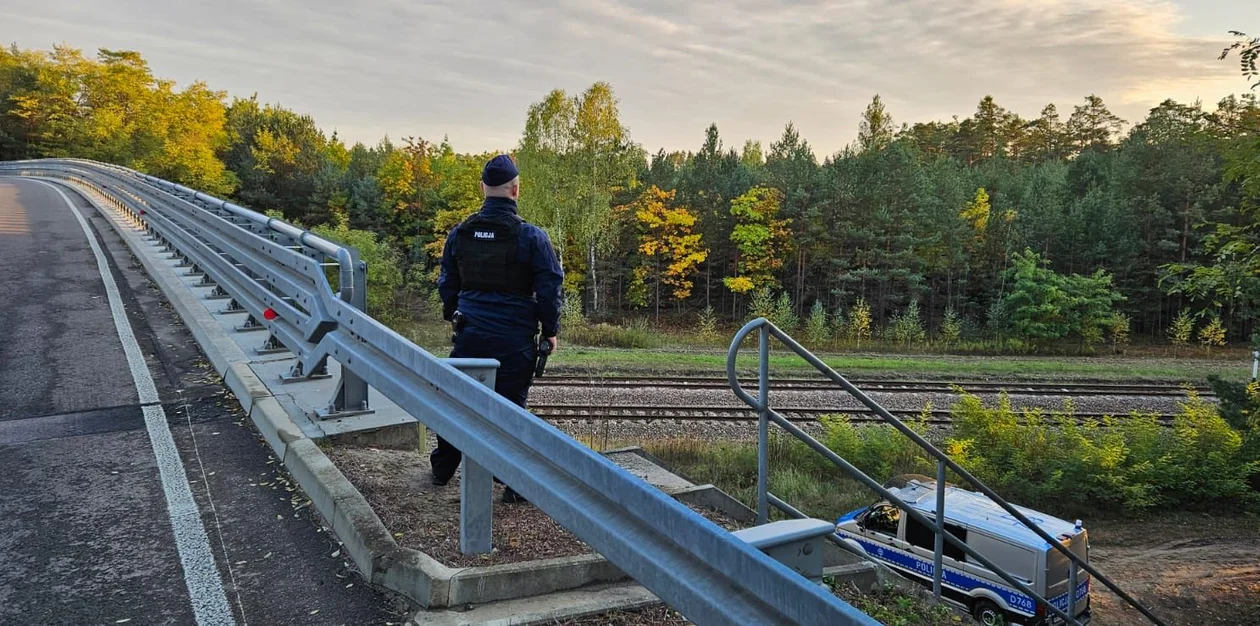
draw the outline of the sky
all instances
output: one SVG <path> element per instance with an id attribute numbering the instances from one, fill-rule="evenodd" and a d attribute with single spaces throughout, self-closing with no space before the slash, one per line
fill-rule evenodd
<path id="1" fill-rule="evenodd" d="M 519 140 L 528 106 L 556 88 L 576 95 L 596 81 L 611 82 L 633 139 L 649 150 L 697 150 L 709 124 L 716 122 L 726 145 L 739 147 L 750 137 L 768 146 L 791 120 L 821 159 L 855 140 L 860 113 L 878 92 L 897 123 L 968 117 L 984 94 L 1025 117 L 1035 117 L 1046 103 L 1055 103 L 1064 118 L 1090 93 L 1098 94 L 1120 117 L 1135 123 L 1164 98 L 1210 103 L 1248 88 L 1235 61 L 1216 60 L 1232 30 L 1260 31 L 1260 1 L 1244 0 L 559 0 L 462 2 L 422 0 L 43 0 L 0 3 L 0 41 L 43 50 L 60 43 L 91 52 L 99 48 L 139 50 L 157 75 L 185 84 L 200 79 L 232 96 L 251 96 L 314 116 L 320 126 L 349 142 L 417 136 L 436 141 L 447 135 L 458 151 L 510 150 Z"/>

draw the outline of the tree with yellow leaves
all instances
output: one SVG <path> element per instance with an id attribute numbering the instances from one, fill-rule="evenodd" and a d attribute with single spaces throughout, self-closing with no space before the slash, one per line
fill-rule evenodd
<path id="1" fill-rule="evenodd" d="M 708 250 L 703 246 L 700 234 L 692 232 L 698 218 L 687 207 L 673 206 L 675 191 L 666 192 L 653 185 L 644 190 L 626 210 L 630 211 L 638 232 L 638 259 L 634 268 L 630 292 L 630 301 L 639 306 L 646 306 L 650 290 L 658 318 L 660 310 L 662 284 L 668 288 L 673 299 L 680 301 L 690 296 L 693 285 L 693 277 L 708 255 Z"/>
<path id="2" fill-rule="evenodd" d="M 791 220 L 778 218 L 783 203 L 783 194 L 775 189 L 759 186 L 732 200 L 730 211 L 736 222 L 729 237 L 739 251 L 737 276 L 725 278 L 723 283 L 732 291 L 740 294 L 747 293 L 761 287 L 778 287 L 778 280 L 774 273 L 782 267 L 783 261 L 791 251 L 791 233 L 788 228 Z"/>

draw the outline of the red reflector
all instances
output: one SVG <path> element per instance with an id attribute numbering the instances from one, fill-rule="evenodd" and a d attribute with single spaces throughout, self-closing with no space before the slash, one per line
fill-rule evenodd
<path id="1" fill-rule="evenodd" d="M 263 316 L 265 320 L 270 321 L 277 319 L 278 315 L 272 308 L 268 308 L 263 311 Z"/>

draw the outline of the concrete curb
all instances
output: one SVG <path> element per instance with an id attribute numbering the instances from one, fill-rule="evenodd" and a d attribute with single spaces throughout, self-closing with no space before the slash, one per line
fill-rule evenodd
<path id="1" fill-rule="evenodd" d="M 661 604 L 660 599 L 638 584 L 623 584 L 612 586 L 596 586 L 560 592 L 545 596 L 537 596 L 487 604 L 464 611 L 451 610 L 417 613 L 407 626 L 536 626 L 553 625 L 562 621 L 602 614 L 610 611 L 641 609 Z"/>
<path id="2" fill-rule="evenodd" d="M 597 553 L 576 556 L 481 567 L 475 567 L 457 571 L 450 581 L 449 607 L 467 604 L 481 604 L 495 601 L 539 595 L 581 587 L 593 583 L 615 582 L 627 579 L 626 575 Z"/>
<path id="3" fill-rule="evenodd" d="M 167 298 L 270 447 L 292 475 L 343 544 L 343 550 L 371 583 L 399 593 L 427 608 L 477 604 L 578 588 L 592 583 L 621 580 L 626 576 L 601 556 L 592 554 L 522 563 L 460 569 L 448 567 L 424 553 L 399 546 L 363 496 L 335 466 L 312 439 L 307 438 L 281 402 L 251 368 L 248 356 L 232 339 L 171 266 L 152 257 L 152 246 L 137 229 L 124 223 L 115 211 L 103 207 L 75 184 L 59 179 L 46 179 L 74 190 L 108 220 Z"/>

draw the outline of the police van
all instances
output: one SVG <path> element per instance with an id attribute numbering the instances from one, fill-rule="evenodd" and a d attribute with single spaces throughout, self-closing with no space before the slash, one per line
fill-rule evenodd
<path id="1" fill-rule="evenodd" d="M 982 494 L 947 486 L 945 494 L 945 529 L 1064 612 L 1068 611 L 1071 560 Z M 881 501 L 838 518 L 837 533 L 848 544 L 911 578 L 931 587 L 933 577 L 935 536 L 933 529 L 918 523 L 888 501 Z M 967 609 L 983 624 L 990 626 L 1004 622 L 1037 625 L 1062 623 L 1047 608 L 1011 586 L 992 571 L 972 561 L 962 550 L 945 540 L 943 552 L 942 595 L 947 599 Z M 1085 561 L 1088 556 L 1088 534 L 1081 526 L 1022 507 L 1015 508 Z M 930 520 L 935 519 L 936 483 L 927 478 L 910 481 L 893 493 Z M 1083 624 L 1090 620 L 1089 596 L 1090 580 L 1088 573 L 1078 570 L 1076 597 L 1077 621 Z"/>

